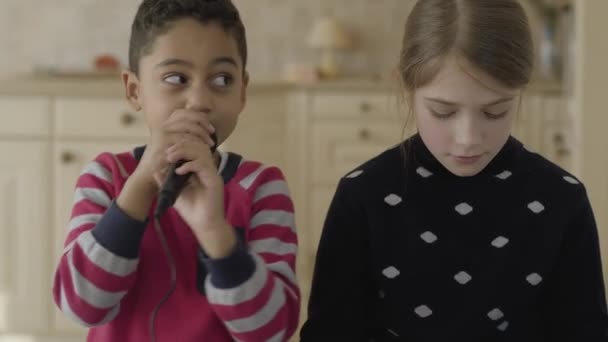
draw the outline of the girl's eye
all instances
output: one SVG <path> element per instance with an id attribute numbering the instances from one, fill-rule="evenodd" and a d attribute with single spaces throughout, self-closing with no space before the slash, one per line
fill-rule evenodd
<path id="1" fill-rule="evenodd" d="M 498 119 L 502 118 L 507 115 L 509 111 L 508 110 L 500 113 L 483 112 L 489 119 Z"/>
<path id="2" fill-rule="evenodd" d="M 431 110 L 432 115 L 439 119 L 444 120 L 450 118 L 456 112 L 440 112 L 433 110 Z"/>
<path id="3" fill-rule="evenodd" d="M 165 77 L 163 80 L 168 83 L 176 85 L 181 85 L 187 83 L 187 79 L 184 76 L 180 75 L 172 75 Z"/>

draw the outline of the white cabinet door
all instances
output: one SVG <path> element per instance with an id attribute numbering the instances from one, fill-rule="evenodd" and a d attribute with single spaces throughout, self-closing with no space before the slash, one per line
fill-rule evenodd
<path id="1" fill-rule="evenodd" d="M 221 147 L 222 150 L 241 154 L 245 159 L 258 161 L 270 166 L 277 166 L 285 172 L 286 163 L 285 160 L 285 118 L 286 108 L 285 99 L 283 95 L 272 92 L 268 93 L 262 92 L 253 92 L 249 97 L 246 106 L 240 116 L 235 130 L 228 139 Z"/>
<path id="2" fill-rule="evenodd" d="M 117 153 L 129 151 L 141 144 L 129 142 L 98 142 L 66 141 L 56 143 L 53 155 L 53 161 L 55 177 L 54 184 L 54 199 L 53 252 L 53 272 L 55 269 L 62 252 L 67 232 L 67 226 L 73 203 L 73 193 L 76 182 L 84 166 L 102 152 L 112 152 Z M 84 334 L 86 329 L 68 320 L 54 305 L 54 329 L 60 333 L 71 333 Z"/>
<path id="3" fill-rule="evenodd" d="M 312 178 L 313 184 L 333 185 L 349 171 L 402 141 L 403 137 L 402 132 L 403 126 L 396 122 L 387 120 L 370 122 L 362 121 L 316 121 L 311 126 L 311 140 L 308 146 L 310 153 Z"/>
<path id="4" fill-rule="evenodd" d="M 0 335 L 7 333 L 44 333 L 49 327 L 49 309 L 51 302 L 51 263 L 49 259 L 52 233 L 52 225 L 50 209 L 51 196 L 50 143 L 43 141 L 6 141 L 0 141 L 0 205 Z"/>

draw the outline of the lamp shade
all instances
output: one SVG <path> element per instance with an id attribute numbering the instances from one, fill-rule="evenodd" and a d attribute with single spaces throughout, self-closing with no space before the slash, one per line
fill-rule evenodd
<path id="1" fill-rule="evenodd" d="M 308 43 L 310 47 L 324 49 L 342 49 L 350 47 L 351 42 L 348 35 L 340 23 L 332 17 L 322 17 L 316 21 L 308 37 Z"/>

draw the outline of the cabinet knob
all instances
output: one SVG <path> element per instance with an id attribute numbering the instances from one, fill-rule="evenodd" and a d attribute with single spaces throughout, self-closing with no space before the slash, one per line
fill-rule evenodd
<path id="1" fill-rule="evenodd" d="M 121 122 L 124 126 L 128 126 L 132 125 L 135 121 L 136 119 L 134 115 L 132 113 L 126 112 L 121 116 Z"/>
<path id="2" fill-rule="evenodd" d="M 360 111 L 363 113 L 369 113 L 371 111 L 372 107 L 368 102 L 362 102 L 360 105 Z"/>
<path id="3" fill-rule="evenodd" d="M 556 152 L 559 157 L 568 157 L 570 154 L 570 150 L 567 146 L 567 143 L 565 138 L 563 134 L 558 132 L 553 137 L 553 141 L 555 145 L 556 149 Z"/>
<path id="4" fill-rule="evenodd" d="M 67 164 L 72 162 L 75 158 L 74 154 L 68 151 L 65 151 L 61 153 L 61 159 L 62 163 Z"/>
<path id="5" fill-rule="evenodd" d="M 553 137 L 554 143 L 560 145 L 561 145 L 565 143 L 565 141 L 564 137 L 562 133 L 556 133 Z"/>
<path id="6" fill-rule="evenodd" d="M 362 140 L 370 140 L 368 139 L 372 136 L 371 135 L 370 131 L 366 129 L 362 129 L 359 133 L 359 138 Z"/>

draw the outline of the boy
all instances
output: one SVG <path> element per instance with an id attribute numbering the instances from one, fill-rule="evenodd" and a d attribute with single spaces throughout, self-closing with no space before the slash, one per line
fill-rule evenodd
<path id="1" fill-rule="evenodd" d="M 300 298 L 294 270 L 297 241 L 292 204 L 284 177 L 279 169 L 244 160 L 238 155 L 215 150 L 233 131 L 245 103 L 248 75 L 245 70 L 247 55 L 245 31 L 237 10 L 230 0 L 144 0 L 138 10 L 132 28 L 129 52 L 130 70 L 123 73 L 126 97 L 134 109 L 143 111 L 151 133 L 148 145 L 123 154 L 103 153 L 86 166 L 76 185 L 75 199 L 63 256 L 56 272 L 53 293 L 56 304 L 65 314 L 79 323 L 90 327 L 88 341 L 286 341 L 298 326 Z M 187 161 L 175 171 L 179 174 L 191 173 L 188 183 L 173 206 L 157 222 L 152 216 L 158 192 L 169 166 L 181 160 Z"/>

